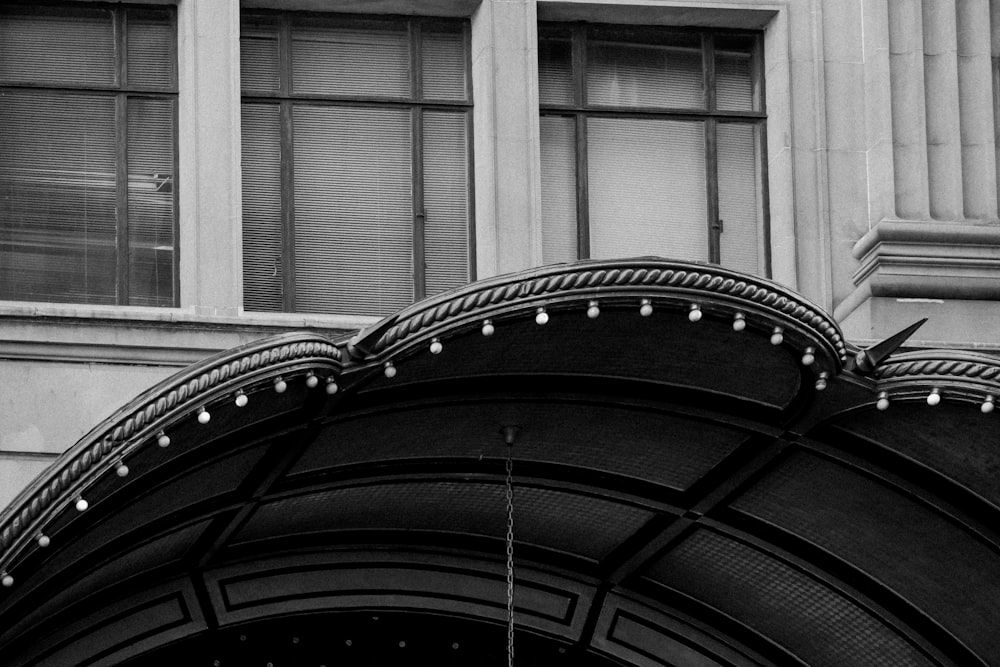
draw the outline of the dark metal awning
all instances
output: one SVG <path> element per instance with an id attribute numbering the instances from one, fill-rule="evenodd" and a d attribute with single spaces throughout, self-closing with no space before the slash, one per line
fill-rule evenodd
<path id="1" fill-rule="evenodd" d="M 491 279 L 421 302 L 346 341 L 305 333 L 273 337 L 207 359 L 143 394 L 77 443 L 0 516 L 0 655 L 5 665 L 153 665 L 191 658 L 228 664 L 352 664 L 378 653 L 382 661 L 505 662 L 505 427 L 514 427 L 516 607 L 520 664 L 728 665 L 795 664 L 987 665 L 1000 663 L 1000 454 L 992 397 L 1000 392 L 1000 361 L 985 355 L 940 351 L 900 353 L 864 375 L 830 316 L 783 286 L 716 267 L 648 259 L 555 266 Z"/>

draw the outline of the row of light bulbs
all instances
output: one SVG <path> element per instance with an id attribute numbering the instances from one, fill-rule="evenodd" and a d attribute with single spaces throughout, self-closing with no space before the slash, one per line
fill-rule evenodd
<path id="1" fill-rule="evenodd" d="M 926 397 L 926 401 L 929 406 L 935 406 L 939 405 L 942 399 L 941 388 L 936 387 L 931 389 Z M 876 407 L 879 411 L 884 411 L 888 409 L 890 405 L 889 391 L 882 391 L 877 394 Z M 995 397 L 991 394 L 987 394 L 980 406 L 980 411 L 984 414 L 989 414 L 993 412 L 995 408 Z"/>
<path id="2" fill-rule="evenodd" d="M 234 393 L 234 404 L 239 408 L 247 407 L 250 397 L 241 389 Z M 114 466 L 115 474 L 121 478 L 127 477 L 131 471 L 122 459 L 118 459 Z M 334 376 L 330 374 L 325 383 L 325 390 L 328 395 L 334 395 L 339 391 L 339 387 Z M 201 424 L 208 424 L 211 419 L 211 414 L 205 406 L 200 406 L 196 413 L 197 421 Z M 14 584 L 14 579 L 12 575 L 4 570 L 0 570 L 0 586 L 10 589 Z M 162 428 L 156 435 L 156 442 L 159 447 L 166 448 L 170 446 L 171 439 Z M 288 390 L 288 382 L 279 375 L 273 382 L 273 388 L 275 392 L 281 394 Z M 321 381 L 319 377 L 311 371 L 306 375 L 305 382 L 306 386 L 312 389 L 318 387 Z M 81 513 L 89 509 L 89 503 L 83 496 L 78 496 L 74 504 L 75 509 Z M 41 548 L 47 548 L 51 543 L 51 538 L 43 533 L 39 533 L 36 538 L 36 544 Z"/>

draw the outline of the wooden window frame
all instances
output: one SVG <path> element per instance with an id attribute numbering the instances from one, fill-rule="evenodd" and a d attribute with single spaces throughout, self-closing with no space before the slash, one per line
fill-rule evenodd
<path id="1" fill-rule="evenodd" d="M 471 25 L 467 19 L 389 15 L 376 16 L 272 10 L 255 10 L 243 12 L 242 21 L 259 17 L 279 22 L 279 88 L 272 92 L 244 89 L 241 93 L 241 104 L 274 104 L 278 106 L 280 119 L 282 251 L 281 271 L 282 281 L 282 312 L 297 313 L 295 261 L 294 181 L 293 110 L 297 105 L 395 109 L 409 109 L 411 118 L 412 231 L 413 235 L 412 270 L 413 302 L 426 298 L 425 227 L 423 156 L 423 112 L 440 110 L 464 113 L 468 137 L 467 158 L 468 180 L 467 185 L 468 201 L 474 201 L 473 176 L 473 101 L 471 59 Z M 410 93 L 407 97 L 295 93 L 290 86 L 292 78 L 292 22 L 311 16 L 329 23 L 339 19 L 350 25 L 388 25 L 405 26 L 408 33 L 410 56 Z M 421 35 L 424 27 L 442 24 L 461 25 L 466 54 L 465 71 L 465 101 L 424 100 L 423 96 Z M 476 279 L 475 217 L 474 207 L 469 206 L 467 261 L 470 282 Z"/>
<path id="2" fill-rule="evenodd" d="M 573 118 L 576 141 L 575 152 L 577 236 L 577 259 L 591 258 L 587 138 L 587 119 L 596 117 L 656 119 L 690 121 L 703 121 L 705 129 L 705 152 L 707 205 L 706 228 L 710 263 L 719 264 L 723 222 L 719 217 L 717 131 L 718 122 L 752 124 L 759 133 L 762 154 L 759 158 L 763 218 L 764 276 L 771 276 L 770 225 L 769 214 L 767 162 L 763 153 L 766 142 L 766 108 L 763 66 L 763 34 L 757 31 L 614 25 L 585 23 L 541 22 L 539 26 L 539 42 L 556 32 L 570 32 L 573 104 L 540 103 L 540 116 Z M 587 101 L 587 43 L 591 33 L 599 30 L 604 34 L 615 33 L 676 34 L 699 35 L 701 42 L 704 109 L 681 109 L 646 107 L 616 107 L 591 104 Z M 716 100 L 715 37 L 729 35 L 752 39 L 751 72 L 755 111 L 718 110 Z"/>
<path id="3" fill-rule="evenodd" d="M 129 305 L 130 294 L 128 182 L 128 100 L 134 98 L 145 98 L 172 101 L 173 165 L 172 180 L 173 215 L 172 226 L 173 239 L 172 258 L 172 292 L 170 305 L 153 307 L 178 307 L 180 295 L 179 272 L 179 216 L 178 173 L 179 159 L 177 10 L 173 6 L 100 3 L 69 3 L 43 2 L 34 5 L 41 13 L 59 15 L 68 7 L 80 7 L 110 11 L 113 16 L 115 47 L 115 82 L 111 85 L 54 85 L 24 81 L 8 84 L 0 84 L 0 91 L 42 91 L 59 94 L 75 93 L 103 94 L 115 99 L 116 171 L 115 175 L 116 189 L 116 232 L 115 305 Z M 169 8 L 170 24 L 174 37 L 171 41 L 169 57 L 172 64 L 172 81 L 168 87 L 133 86 L 128 83 L 127 49 L 129 11 L 165 10 Z"/>

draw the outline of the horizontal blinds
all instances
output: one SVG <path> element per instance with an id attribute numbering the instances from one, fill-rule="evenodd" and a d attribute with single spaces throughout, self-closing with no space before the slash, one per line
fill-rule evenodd
<path id="1" fill-rule="evenodd" d="M 0 298 L 113 304 L 116 300 L 116 166 L 115 98 L 111 95 L 58 93 L 42 91 L 0 91 L 0 271 Z"/>
<path id="2" fill-rule="evenodd" d="M 595 258 L 607 258 L 655 255 L 687 260 L 708 260 L 704 126 L 702 122 L 642 119 L 589 118 L 588 123 L 588 166 L 591 256 Z"/>
<path id="3" fill-rule="evenodd" d="M 421 33 L 421 71 L 423 100 L 433 100 L 465 101 L 467 97 L 467 59 L 465 34 L 461 26 L 456 26 L 452 29 L 446 30 L 442 27 L 426 28 Z"/>
<path id="4" fill-rule="evenodd" d="M 175 180 L 174 157 L 174 100 L 130 97 L 127 102 L 127 159 L 128 175 L 127 190 L 129 290 L 128 304 L 132 305 L 173 306 L 174 228 L 174 190 Z"/>
<path id="5" fill-rule="evenodd" d="M 540 121 L 541 189 L 543 257 L 544 264 L 572 261 L 578 258 L 577 223 L 576 146 L 575 119 L 571 117 L 543 116 Z"/>
<path id="6" fill-rule="evenodd" d="M 695 48 L 590 40 L 587 51 L 587 103 L 593 105 L 628 107 L 688 108 L 704 108 L 704 102 L 701 49 Z"/>
<path id="7" fill-rule="evenodd" d="M 468 164 L 468 117 L 466 112 L 424 111 L 423 115 L 423 156 L 424 184 L 426 296 L 430 296 L 469 282 L 469 218 L 470 214 Z"/>
<path id="8" fill-rule="evenodd" d="M 282 240 L 281 135 L 280 107 L 276 104 L 245 104 L 241 114 L 243 273 L 244 309 L 251 311 L 284 311 L 282 282 L 284 254 Z"/>
<path id="9" fill-rule="evenodd" d="M 112 86 L 117 83 L 115 49 L 115 30 L 112 11 L 105 9 L 74 6 L 58 8 L 58 13 L 51 8 L 0 8 L 0 83 L 14 83 L 19 82 L 54 85 Z"/>
<path id="10" fill-rule="evenodd" d="M 570 40 L 549 38 L 540 40 L 538 54 L 539 100 L 542 105 L 571 105 L 574 101 L 574 86 L 572 66 L 572 44 Z"/>
<path id="11" fill-rule="evenodd" d="M 718 110 L 733 111 L 753 111 L 753 89 L 749 54 L 716 52 L 716 63 L 715 67 L 716 83 L 716 102 Z"/>
<path id="12" fill-rule="evenodd" d="M 176 79 L 176 60 L 174 56 L 175 32 L 171 19 L 172 12 L 165 10 L 145 10 L 130 9 L 127 14 L 127 72 L 126 77 L 128 86 L 144 88 L 174 88 Z"/>
<path id="13" fill-rule="evenodd" d="M 280 86 L 280 76 L 279 27 L 276 20 L 267 20 L 263 18 L 256 18 L 252 21 L 244 20 L 241 25 L 240 42 L 240 66 L 241 88 L 244 92 L 273 93 L 278 91 Z"/>
<path id="14" fill-rule="evenodd" d="M 325 25 L 311 25 L 304 22 L 294 25 L 291 41 L 292 75 L 292 88 L 295 94 L 338 95 L 362 95 L 376 97 L 411 97 L 410 71 L 411 67 L 409 34 L 405 24 L 375 28 L 354 28 Z"/>
<path id="15" fill-rule="evenodd" d="M 347 312 L 366 315 L 387 315 L 412 302 L 412 223 L 411 119 L 408 110 L 304 106 L 294 108 L 294 133 L 295 268 L 296 310 L 303 312 Z"/>
<path id="16" fill-rule="evenodd" d="M 763 210 L 760 198 L 761 187 L 756 146 L 756 126 L 748 124 L 718 123 L 717 130 L 719 213 L 724 224 L 720 237 L 720 259 L 722 265 L 751 273 L 761 273 L 762 267 L 759 258 L 760 241 L 763 237 Z"/>

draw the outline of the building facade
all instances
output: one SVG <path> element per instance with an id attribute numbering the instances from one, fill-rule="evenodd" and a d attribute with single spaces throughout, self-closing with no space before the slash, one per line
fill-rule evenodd
<path id="1" fill-rule="evenodd" d="M 829 312 L 849 342 L 867 347 L 926 317 L 907 347 L 1000 354 L 1000 221 L 998 217 L 1000 5 L 986 0 L 418 0 L 251 0 L 22 4 L 0 8 L 0 291 L 0 508 L 88 431 L 142 391 L 206 356 L 271 335 L 302 330 L 339 340 L 419 301 L 477 281 L 562 262 L 653 256 L 720 266 L 771 281 Z"/>

